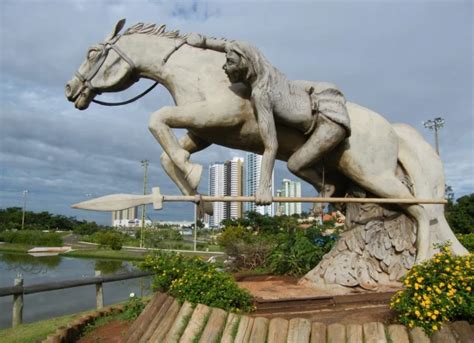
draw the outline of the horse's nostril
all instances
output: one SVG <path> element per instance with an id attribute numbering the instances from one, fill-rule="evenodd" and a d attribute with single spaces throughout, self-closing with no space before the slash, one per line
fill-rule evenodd
<path id="1" fill-rule="evenodd" d="M 71 88 L 69 84 L 68 83 L 65 87 L 65 93 L 67 97 L 70 97 L 71 95 Z"/>

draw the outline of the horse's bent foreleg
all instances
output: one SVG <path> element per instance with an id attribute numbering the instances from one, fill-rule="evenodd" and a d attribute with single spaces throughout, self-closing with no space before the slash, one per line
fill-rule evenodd
<path id="1" fill-rule="evenodd" d="M 196 194 L 198 185 L 199 185 L 199 180 L 191 180 L 186 178 L 182 171 L 178 168 L 176 166 L 168 155 L 164 152 L 161 156 L 161 163 L 165 171 L 168 175 L 178 187 L 183 194 L 188 195 L 192 195 Z M 189 132 L 179 140 L 181 147 L 189 153 L 191 154 L 202 150 L 208 147 L 210 144 L 200 138 Z"/>
<path id="2" fill-rule="evenodd" d="M 400 198 L 413 199 L 414 197 L 400 180 L 394 175 L 394 174 L 387 173 L 365 179 L 359 182 L 359 184 L 368 191 L 383 198 Z M 421 262 L 429 258 L 430 236 L 429 220 L 425 209 L 420 204 L 406 205 L 400 204 L 399 206 L 412 218 L 417 222 L 417 240 L 416 244 L 417 248 L 417 254 L 416 261 Z"/>

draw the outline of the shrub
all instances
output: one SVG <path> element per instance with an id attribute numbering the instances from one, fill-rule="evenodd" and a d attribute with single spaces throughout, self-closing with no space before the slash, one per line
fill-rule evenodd
<path id="1" fill-rule="evenodd" d="M 39 246 L 62 246 L 62 240 L 61 236 L 57 233 L 37 231 L 38 230 L 24 230 L 22 231 L 5 231 L 0 234 L 0 241 L 4 240 L 3 241 L 7 243 L 20 244 L 32 245 Z"/>
<path id="2" fill-rule="evenodd" d="M 323 236 L 321 231 L 325 228 L 319 227 L 311 227 L 304 231 L 298 230 L 289 233 L 281 234 L 277 237 L 279 242 L 277 246 L 270 254 L 267 259 L 268 265 L 272 273 L 296 276 L 300 276 L 305 274 L 317 265 L 325 254 L 329 252 L 337 238 L 335 235 Z"/>
<path id="3" fill-rule="evenodd" d="M 186 301 L 218 307 L 230 311 L 243 311 L 247 312 L 253 309 L 251 295 L 245 289 L 240 289 L 235 281 L 230 274 L 218 271 L 214 265 L 205 262 L 198 257 L 188 258 L 177 254 L 160 252 L 153 255 L 149 255 L 140 265 L 141 269 L 156 273 L 152 283 L 152 288 L 164 292 L 168 292 L 182 302 Z"/>
<path id="4" fill-rule="evenodd" d="M 468 234 L 462 234 L 456 235 L 461 244 L 471 253 L 474 252 L 474 233 L 470 233 Z"/>
<path id="5" fill-rule="evenodd" d="M 134 293 L 131 293 L 127 303 L 124 304 L 124 309 L 122 315 L 122 317 L 126 319 L 127 320 L 135 320 L 140 314 L 143 310 L 145 306 L 145 303 L 140 298 L 136 297 Z"/>
<path id="6" fill-rule="evenodd" d="M 474 317 L 474 298 L 472 294 L 472 285 L 474 278 L 472 264 L 474 263 L 472 254 L 465 256 L 454 256 L 451 252 L 449 245 L 441 245 L 439 253 L 435 254 L 433 258 L 419 265 L 414 266 L 402 279 L 404 289 L 396 293 L 392 299 L 391 306 L 398 314 L 399 321 L 409 327 L 417 326 L 422 328 L 429 335 L 438 330 L 443 322 L 458 319 L 473 321 Z"/>
<path id="7" fill-rule="evenodd" d="M 104 248 L 109 247 L 113 250 L 121 250 L 125 238 L 122 233 L 110 230 L 103 230 L 98 232 L 97 232 L 90 236 L 91 240 L 99 244 L 100 248 Z"/>

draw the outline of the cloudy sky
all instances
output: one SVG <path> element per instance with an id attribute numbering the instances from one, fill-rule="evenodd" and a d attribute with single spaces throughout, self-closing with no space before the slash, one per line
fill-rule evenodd
<path id="1" fill-rule="evenodd" d="M 37 211 L 44 211 L 108 223 L 111 214 L 73 210 L 69 206 L 88 197 L 116 193 L 142 193 L 143 171 L 139 160 L 150 160 L 149 186 L 161 186 L 163 194 L 178 194 L 178 189 L 168 179 L 158 163 L 162 150 L 149 132 L 147 126 L 150 113 L 172 102 L 168 93 L 158 88 L 141 100 L 128 106 L 111 108 L 92 104 L 87 111 L 78 111 L 64 97 L 64 87 L 84 58 L 88 47 L 103 40 L 118 19 L 127 18 L 127 27 L 139 22 L 167 24 L 167 28 L 253 42 L 262 50 L 271 62 L 291 79 L 324 80 L 337 84 L 349 100 L 375 110 L 392 122 L 404 122 L 418 129 L 429 143 L 434 144 L 434 134 L 423 127 L 422 121 L 441 116 L 447 121 L 440 133 L 441 151 L 448 184 L 452 186 L 457 197 L 474 192 L 473 105 L 473 1 L 259 1 L 185 2 L 150 0 L 125 1 L 61 0 L 50 1 L 1 0 L 0 8 L 0 208 L 23 205 L 22 190 L 29 189 L 27 209 Z M 233 156 L 244 156 L 243 152 L 213 146 L 193 156 L 193 160 L 206 166 L 211 162 L 229 159 Z M 193 219 L 192 206 L 188 204 L 173 204 L 151 217 L 164 220 Z M 149 85 L 149 81 L 142 81 L 125 92 L 100 96 L 104 100 L 124 100 L 139 93 Z M 283 177 L 290 177 L 283 163 L 277 163 L 274 183 L 278 185 Z M 207 170 L 199 188 L 205 193 L 207 189 Z M 308 184 L 303 186 L 304 195 L 315 195 Z"/>

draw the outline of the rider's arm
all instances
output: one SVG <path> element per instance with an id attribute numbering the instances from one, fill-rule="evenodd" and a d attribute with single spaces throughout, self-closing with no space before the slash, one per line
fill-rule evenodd
<path id="1" fill-rule="evenodd" d="M 270 204 L 272 200 L 271 185 L 272 187 L 271 178 L 275 162 L 278 145 L 277 135 L 275 122 L 271 106 L 271 102 L 267 93 L 263 91 L 254 89 L 252 92 L 252 97 L 256 110 L 260 135 L 264 144 L 264 152 L 262 158 L 261 172 L 259 189 L 257 190 L 256 199 L 257 204 Z"/>
<path id="2" fill-rule="evenodd" d="M 231 42 L 223 39 L 218 39 L 206 37 L 200 34 L 192 33 L 188 35 L 186 40 L 187 44 L 197 47 L 214 50 L 222 52 L 226 52 L 226 45 Z"/>

